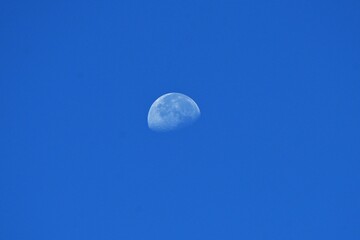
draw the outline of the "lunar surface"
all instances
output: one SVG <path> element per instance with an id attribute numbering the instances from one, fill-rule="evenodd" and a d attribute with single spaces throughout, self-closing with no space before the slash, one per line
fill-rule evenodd
<path id="1" fill-rule="evenodd" d="M 190 125 L 196 121 L 200 116 L 200 110 L 196 103 L 189 97 L 183 94 L 179 93 L 168 93 L 161 96 L 152 104 L 148 113 L 148 125 L 151 130 L 158 131 L 169 131 L 181 128 Z"/>

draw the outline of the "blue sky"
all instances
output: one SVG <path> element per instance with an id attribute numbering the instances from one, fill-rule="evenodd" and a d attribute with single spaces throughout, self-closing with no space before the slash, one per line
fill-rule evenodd
<path id="1" fill-rule="evenodd" d="M 355 0 L 305 1 L 141 1 L 2 1 L 0 11 L 0 240 L 35 239 L 40 240 L 87 239 L 255 239 L 360 239 L 360 43 L 360 2 Z M 146 121 L 149 107 L 156 98 L 167 92 L 181 92 L 193 98 L 200 107 L 202 115 L 199 121 L 189 128 L 167 133 L 156 133 L 149 130 Z"/>

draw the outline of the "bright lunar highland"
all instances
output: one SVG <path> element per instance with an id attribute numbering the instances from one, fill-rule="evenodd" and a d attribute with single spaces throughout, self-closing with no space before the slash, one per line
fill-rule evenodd
<path id="1" fill-rule="evenodd" d="M 148 115 L 148 125 L 151 130 L 158 131 L 169 131 L 181 128 L 189 125 L 195 122 L 200 116 L 200 110 L 196 103 L 189 97 L 183 94 L 179 93 L 167 93 L 158 98 L 151 106 Z"/>

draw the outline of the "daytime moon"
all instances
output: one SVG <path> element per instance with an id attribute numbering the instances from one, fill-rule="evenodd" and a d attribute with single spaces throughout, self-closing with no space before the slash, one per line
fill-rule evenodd
<path id="1" fill-rule="evenodd" d="M 148 113 L 148 125 L 151 130 L 160 132 L 169 131 L 181 128 L 189 125 L 195 122 L 200 116 L 200 110 L 194 100 L 187 96 L 183 94 L 179 93 L 168 93 L 161 96 L 152 104 Z"/>

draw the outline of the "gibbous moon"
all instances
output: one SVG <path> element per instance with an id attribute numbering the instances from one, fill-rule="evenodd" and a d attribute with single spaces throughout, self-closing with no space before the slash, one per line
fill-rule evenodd
<path id="1" fill-rule="evenodd" d="M 200 110 L 196 103 L 189 97 L 183 94 L 179 93 L 168 93 L 161 96 L 152 104 L 148 113 L 148 125 L 151 130 L 158 131 L 169 131 L 181 128 L 189 125 L 195 122 L 200 116 Z"/>

